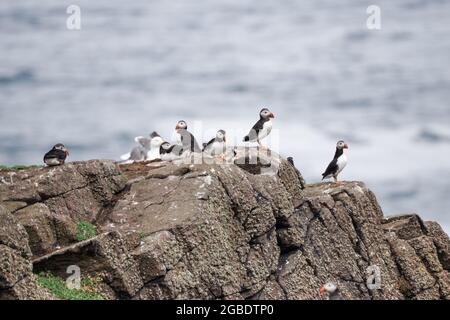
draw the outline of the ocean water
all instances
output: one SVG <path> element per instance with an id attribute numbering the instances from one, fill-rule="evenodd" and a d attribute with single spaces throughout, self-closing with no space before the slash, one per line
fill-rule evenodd
<path id="1" fill-rule="evenodd" d="M 376 194 L 386 215 L 417 212 L 425 219 L 438 221 L 450 233 L 450 36 L 450 0 L 383 0 L 376 3 L 381 9 L 381 30 L 368 30 L 366 9 L 373 1 L 356 0 L 272 1 L 240 0 L 192 0 L 152 1 L 76 0 L 81 9 L 81 30 L 68 30 L 66 9 L 73 1 L 1 0 L 0 5 L 0 164 L 41 164 L 43 154 L 55 143 L 63 142 L 71 149 L 71 160 L 99 158 L 117 159 L 133 146 L 133 137 L 156 130 L 169 139 L 178 119 L 185 119 L 200 140 L 208 140 L 218 128 L 227 129 L 229 142 L 237 144 L 257 119 L 260 107 L 269 107 L 276 115 L 272 137 L 267 142 L 286 156 L 292 156 L 308 182 L 318 182 L 325 167 L 332 158 L 336 141 L 343 138 L 350 146 L 348 152 L 349 164 L 342 174 L 344 180 L 363 180 Z"/>

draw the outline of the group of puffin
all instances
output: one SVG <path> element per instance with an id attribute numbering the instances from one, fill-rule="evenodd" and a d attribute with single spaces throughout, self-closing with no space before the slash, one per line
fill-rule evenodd
<path id="1" fill-rule="evenodd" d="M 193 154 L 191 153 L 204 154 L 223 160 L 225 159 L 226 147 L 226 132 L 223 130 L 218 130 L 215 137 L 208 142 L 203 144 L 201 149 L 193 134 L 188 131 L 186 121 L 182 120 L 177 122 L 175 129 L 179 138 L 177 144 L 172 144 L 164 140 L 158 133 L 154 132 L 147 138 L 142 136 L 136 137 L 135 140 L 139 145 L 133 148 L 130 152 L 120 157 L 124 162 L 129 162 L 160 159 L 163 160 L 171 160 L 184 157 Z M 268 136 L 272 129 L 272 120 L 275 116 L 269 109 L 263 108 L 259 113 L 259 119 L 251 129 L 248 135 L 243 138 L 243 142 L 257 142 L 260 147 L 264 148 L 261 144 L 261 140 Z M 347 163 L 347 158 L 343 151 L 349 147 L 344 141 L 339 140 L 336 145 L 335 153 L 333 158 L 322 175 L 322 180 L 332 178 L 338 183 L 338 175 L 343 170 Z M 44 163 L 50 166 L 63 165 L 69 153 L 66 147 L 62 144 L 58 142 L 44 157 Z"/>
<path id="2" fill-rule="evenodd" d="M 218 158 L 224 160 L 227 149 L 226 142 L 226 134 L 225 130 L 218 130 L 215 137 L 203 145 L 201 149 L 193 134 L 186 129 L 188 129 L 186 121 L 181 120 L 177 122 L 175 129 L 179 138 L 176 144 L 172 144 L 162 139 L 158 133 L 154 132 L 147 138 L 140 136 L 134 139 L 140 144 L 133 148 L 130 153 L 125 154 L 121 156 L 122 160 L 128 162 L 160 159 L 163 160 L 173 160 L 174 158 L 183 157 L 195 153 L 200 153 Z M 257 142 L 261 148 L 262 146 L 260 141 L 270 134 L 272 127 L 272 120 L 274 115 L 268 108 L 263 108 L 260 112 L 260 120 L 253 126 L 248 135 L 244 136 L 243 142 Z"/>
<path id="3" fill-rule="evenodd" d="M 163 139 L 154 131 L 148 138 L 140 136 L 135 138 L 135 141 L 139 143 L 139 146 L 133 148 L 130 153 L 125 154 L 120 158 L 124 161 L 129 162 L 160 159 L 163 160 L 170 160 L 194 153 L 200 153 L 209 155 L 224 160 L 226 149 L 226 132 L 223 130 L 218 130 L 215 137 L 200 147 L 192 133 L 187 130 L 187 124 L 183 119 L 177 122 L 175 129 L 179 136 L 179 141 L 175 144 L 171 144 Z M 275 116 L 269 109 L 263 108 L 259 114 L 259 119 L 252 128 L 249 133 L 243 138 L 243 142 L 257 142 L 260 147 L 264 148 L 261 144 L 261 140 L 268 136 L 272 129 L 272 120 Z M 335 153 L 333 158 L 322 175 L 322 179 L 334 178 L 335 182 L 338 183 L 338 176 L 348 162 L 343 150 L 348 148 L 347 144 L 340 139 L 337 143 Z M 63 144 L 57 143 L 44 157 L 44 162 L 49 166 L 63 165 L 69 153 Z M 320 296 L 327 294 L 330 300 L 339 300 L 343 299 L 336 285 L 332 282 L 328 282 L 320 288 Z M 293 163 L 292 158 L 288 158 L 289 162 Z"/>

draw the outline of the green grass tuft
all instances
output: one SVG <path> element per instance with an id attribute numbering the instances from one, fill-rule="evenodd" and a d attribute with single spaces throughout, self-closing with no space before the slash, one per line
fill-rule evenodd
<path id="1" fill-rule="evenodd" d="M 66 285 L 65 281 L 61 278 L 55 276 L 48 273 L 39 273 L 38 276 L 38 284 L 42 287 L 46 288 L 56 297 L 60 299 L 67 300 L 103 300 L 103 297 L 98 293 L 93 291 L 95 286 L 98 284 L 96 279 L 86 278 L 82 278 L 81 283 L 81 289 L 69 289 Z"/>
<path id="2" fill-rule="evenodd" d="M 18 170 L 29 169 L 42 167 L 43 166 L 35 165 L 14 165 L 10 166 L 0 165 L 0 170 Z"/>
<path id="3" fill-rule="evenodd" d="M 79 221 L 77 225 L 78 231 L 77 236 L 77 240 L 79 241 L 83 241 L 89 239 L 93 237 L 97 234 L 97 230 L 96 226 L 86 221 Z"/>
<path id="4" fill-rule="evenodd" d="M 144 232 L 138 232 L 138 236 L 140 239 L 141 240 L 145 238 L 146 236 Z"/>

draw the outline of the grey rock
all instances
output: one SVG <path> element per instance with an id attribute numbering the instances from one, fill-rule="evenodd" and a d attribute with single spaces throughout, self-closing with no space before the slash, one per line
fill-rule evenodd
<path id="1" fill-rule="evenodd" d="M 54 169 L 30 169 L 17 172 L 15 185 L 1 186 L 0 227 L 0 256 L 4 263 L 0 271 L 0 298 L 31 299 L 37 295 L 25 294 L 24 288 L 37 286 L 30 266 L 34 272 L 46 271 L 65 277 L 68 264 L 79 265 L 83 274 L 101 275 L 103 296 L 110 299 L 321 299 L 319 288 L 328 281 L 335 283 L 344 299 L 450 299 L 450 240 L 437 223 L 422 221 L 419 216 L 412 214 L 385 218 L 375 196 L 362 182 L 326 183 L 306 185 L 299 171 L 292 164 L 273 153 L 259 156 L 254 149 L 239 150 L 232 161 L 221 164 L 187 164 L 161 161 L 117 166 L 109 161 L 92 161 L 68 164 Z M 100 235 L 79 243 L 74 243 L 74 224 L 82 218 L 97 224 Z M 381 276 L 380 286 L 371 287 L 373 271 Z M 51 298 L 48 293 L 34 290 L 44 298 Z"/>

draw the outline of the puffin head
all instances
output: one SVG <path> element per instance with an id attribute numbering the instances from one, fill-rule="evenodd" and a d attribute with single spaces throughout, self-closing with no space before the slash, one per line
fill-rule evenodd
<path id="1" fill-rule="evenodd" d="M 162 154 L 166 154 L 170 152 L 171 144 L 169 142 L 163 141 L 164 142 L 160 145 L 159 150 L 159 152 L 162 156 Z"/>
<path id="2" fill-rule="evenodd" d="M 178 121 L 175 128 L 177 131 L 180 130 L 187 129 L 187 123 L 183 120 L 179 120 L 181 121 Z"/>
<path id="3" fill-rule="evenodd" d="M 328 282 L 322 286 L 319 291 L 321 296 L 325 294 L 326 293 L 330 294 L 334 293 L 337 289 L 336 285 L 335 284 L 331 282 Z"/>
<path id="4" fill-rule="evenodd" d="M 348 149 L 348 145 L 342 140 L 341 140 L 337 142 L 336 148 L 339 149 Z"/>
<path id="5" fill-rule="evenodd" d="M 59 143 L 57 144 L 53 146 L 53 150 L 63 150 L 61 151 L 65 152 L 66 156 L 70 155 L 68 150 L 64 145 L 65 144 Z"/>
<path id="6" fill-rule="evenodd" d="M 170 143 L 169 143 L 166 141 L 164 141 L 159 148 L 160 153 L 165 153 L 169 152 L 170 147 L 171 147 Z"/>
<path id="7" fill-rule="evenodd" d="M 264 119 L 275 118 L 275 115 L 270 110 L 266 108 L 262 108 L 260 112 L 259 111 L 259 116 Z"/>
<path id="8" fill-rule="evenodd" d="M 217 140 L 226 142 L 226 132 L 223 130 L 218 130 L 216 134 L 216 138 Z"/>
<path id="9" fill-rule="evenodd" d="M 169 142 L 163 142 L 160 147 L 164 150 L 168 150 L 171 146 Z"/>

